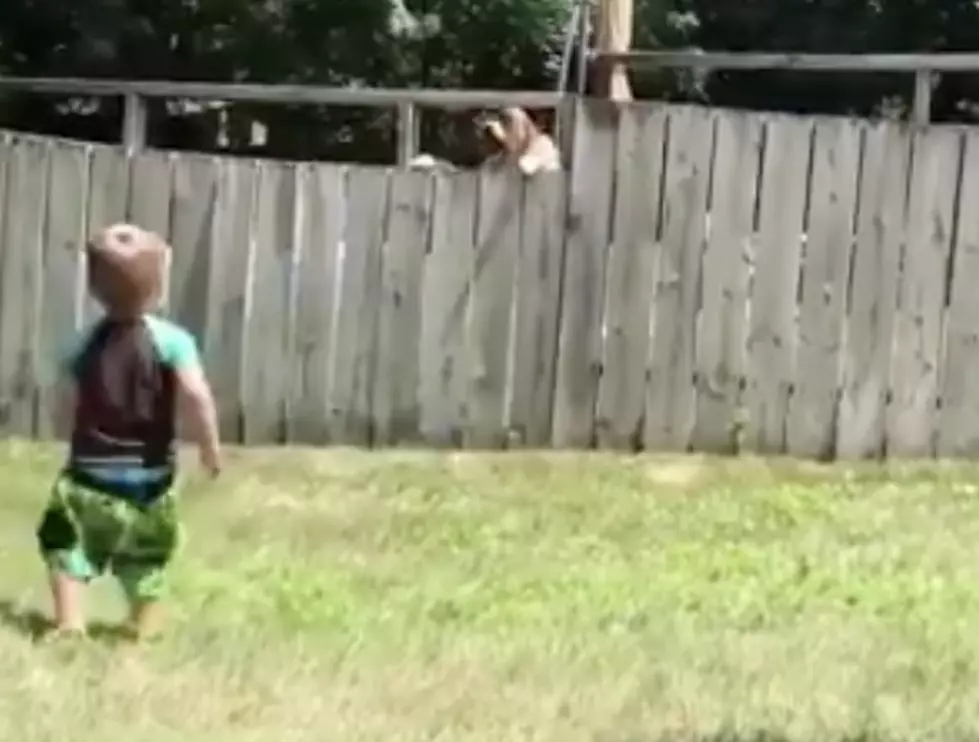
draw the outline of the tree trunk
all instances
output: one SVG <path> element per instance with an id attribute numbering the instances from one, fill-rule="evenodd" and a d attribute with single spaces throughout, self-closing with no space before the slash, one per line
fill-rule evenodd
<path id="1" fill-rule="evenodd" d="M 598 7 L 597 48 L 599 52 L 622 53 L 630 51 L 632 42 L 633 26 L 634 0 L 600 0 Z M 601 97 L 606 97 L 616 101 L 623 102 L 633 100 L 627 65 L 600 61 L 597 67 L 597 94 Z"/>

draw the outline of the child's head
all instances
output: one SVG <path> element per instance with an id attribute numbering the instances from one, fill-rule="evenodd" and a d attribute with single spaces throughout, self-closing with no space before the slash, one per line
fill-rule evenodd
<path id="1" fill-rule="evenodd" d="M 168 245 L 159 235 L 130 224 L 115 224 L 100 231 L 87 244 L 89 290 L 110 316 L 122 318 L 136 317 L 154 308 L 162 292 Z"/>

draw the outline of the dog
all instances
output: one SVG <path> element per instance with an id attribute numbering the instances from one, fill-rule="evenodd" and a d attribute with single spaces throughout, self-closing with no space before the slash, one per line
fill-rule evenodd
<path id="1" fill-rule="evenodd" d="M 527 178 L 541 172 L 558 172 L 563 170 L 560 153 L 553 139 L 537 127 L 526 111 L 517 107 L 509 107 L 495 115 L 479 115 L 475 121 L 477 131 L 489 149 L 488 155 L 483 162 L 483 166 L 500 167 L 510 164 L 515 165 Z M 454 172 L 458 170 L 457 166 L 446 160 L 427 153 L 419 153 L 406 164 L 409 170 L 435 172 Z"/>
<path id="2" fill-rule="evenodd" d="M 552 137 L 540 130 L 535 124 L 526 111 L 518 107 L 506 107 L 498 116 L 480 117 L 477 121 L 477 127 L 485 133 L 498 152 L 489 158 L 490 164 L 513 163 L 526 176 L 531 176 L 541 172 L 557 172 L 563 170 L 560 153 Z"/>

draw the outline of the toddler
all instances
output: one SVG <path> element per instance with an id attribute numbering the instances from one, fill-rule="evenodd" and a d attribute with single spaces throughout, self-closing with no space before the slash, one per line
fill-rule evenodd
<path id="1" fill-rule="evenodd" d="M 192 335 L 179 326 L 150 313 L 159 302 L 169 247 L 159 236 L 133 225 L 119 224 L 104 229 L 86 245 L 89 290 L 106 314 L 81 336 L 61 364 L 61 403 L 73 422 L 67 463 L 57 478 L 37 531 L 40 549 L 49 570 L 57 631 L 81 634 L 86 630 L 80 598 L 84 584 L 108 571 L 120 582 L 130 606 L 129 627 L 137 638 L 157 628 L 166 572 L 180 535 L 175 489 L 177 471 L 176 416 L 178 404 L 189 414 L 204 469 L 215 477 L 221 465 L 214 400 Z"/>

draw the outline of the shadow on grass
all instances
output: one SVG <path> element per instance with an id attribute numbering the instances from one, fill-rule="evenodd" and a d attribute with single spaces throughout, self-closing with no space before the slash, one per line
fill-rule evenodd
<path id="1" fill-rule="evenodd" d="M 0 599 L 0 626 L 5 626 L 35 642 L 42 639 L 54 629 L 54 622 L 39 610 L 22 606 L 8 599 Z M 88 637 L 103 642 L 114 644 L 131 641 L 132 637 L 124 625 L 96 621 L 88 623 L 87 630 Z"/>

